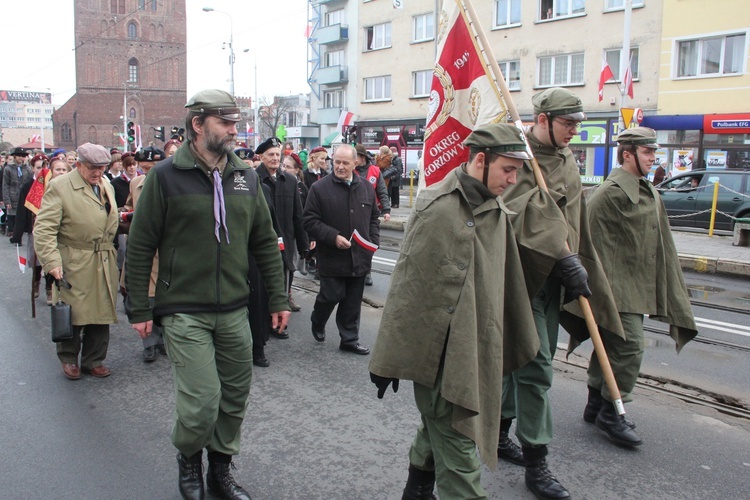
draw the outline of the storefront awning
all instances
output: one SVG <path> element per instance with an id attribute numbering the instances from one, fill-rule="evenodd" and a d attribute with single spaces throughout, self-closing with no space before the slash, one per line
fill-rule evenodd
<path id="1" fill-rule="evenodd" d="M 657 130 L 703 130 L 703 121 L 704 115 L 663 115 L 661 116 L 648 116 L 644 117 L 641 126 L 648 127 Z"/>
<path id="2" fill-rule="evenodd" d="M 332 143 L 337 142 L 342 142 L 342 137 L 340 133 L 338 132 L 334 132 L 325 137 L 322 143 L 323 148 L 324 147 L 330 147 Z"/>

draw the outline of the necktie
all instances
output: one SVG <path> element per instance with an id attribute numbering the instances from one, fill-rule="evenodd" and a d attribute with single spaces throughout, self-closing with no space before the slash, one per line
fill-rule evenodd
<path id="1" fill-rule="evenodd" d="M 99 199 L 101 201 L 100 193 L 98 185 L 93 185 L 92 187 L 95 194 L 98 200 Z"/>
<path id="2" fill-rule="evenodd" d="M 220 232 L 220 227 L 223 226 L 227 244 L 229 243 L 229 236 L 226 224 L 226 211 L 222 186 L 222 180 L 218 169 L 214 169 L 212 172 L 213 183 L 214 187 L 214 195 L 213 204 L 215 223 L 215 235 L 218 242 L 221 243 Z"/>

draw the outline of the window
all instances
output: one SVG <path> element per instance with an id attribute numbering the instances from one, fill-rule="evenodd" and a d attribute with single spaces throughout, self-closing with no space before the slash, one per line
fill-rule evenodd
<path id="1" fill-rule="evenodd" d="M 614 79 L 608 80 L 611 82 L 621 82 L 620 67 L 621 60 L 620 57 L 622 49 L 613 49 L 605 51 L 605 58 L 614 75 Z M 637 80 L 639 77 L 639 73 L 638 69 L 639 65 L 639 49 L 637 48 L 631 48 L 630 52 L 631 70 L 633 76 L 633 80 Z"/>
<path id="2" fill-rule="evenodd" d="M 138 83 L 138 62 L 136 58 L 131 58 L 128 64 L 128 76 L 129 74 L 128 82 L 134 83 Z"/>
<path id="3" fill-rule="evenodd" d="M 325 20 L 326 26 L 330 26 L 342 23 L 344 18 L 344 12 L 342 8 L 338 10 L 330 11 L 325 14 Z"/>
<path id="4" fill-rule="evenodd" d="M 145 0 L 138 0 L 138 7 L 140 10 L 144 10 L 145 8 Z"/>
<path id="5" fill-rule="evenodd" d="M 434 16 L 433 12 L 428 14 L 419 15 L 413 17 L 413 35 L 412 42 L 420 42 L 433 40 L 435 35 L 434 28 Z"/>
<path id="6" fill-rule="evenodd" d="M 509 90 L 513 91 L 517 91 L 521 90 L 520 77 L 520 60 L 515 60 L 513 61 L 507 61 L 498 63 L 507 84 Z"/>
<path id="7" fill-rule="evenodd" d="M 547 57 L 540 57 L 538 60 L 538 87 L 544 87 L 562 85 L 584 84 L 584 53 L 573 54 Z"/>
<path id="8" fill-rule="evenodd" d="M 494 27 L 503 27 L 515 25 L 519 25 L 521 22 L 521 0 L 495 0 L 495 12 Z"/>
<path id="9" fill-rule="evenodd" d="M 129 23 L 127 28 L 128 34 L 128 38 L 133 39 L 137 38 L 137 28 L 136 23 L 132 22 L 130 23 Z"/>
<path id="10" fill-rule="evenodd" d="M 327 91 L 323 91 L 323 102 L 324 108 L 338 108 L 342 107 L 344 100 L 344 91 L 340 89 L 335 90 Z"/>
<path id="11" fill-rule="evenodd" d="M 389 22 L 365 28 L 366 51 L 388 48 L 391 46 L 391 23 Z"/>
<path id="12" fill-rule="evenodd" d="M 111 13 L 114 14 L 125 14 L 125 0 L 111 0 L 110 5 L 111 3 Z"/>
<path id="13" fill-rule="evenodd" d="M 337 51 L 326 52 L 324 57 L 325 67 L 340 66 L 344 65 L 344 50 L 335 50 Z"/>
<path id="14" fill-rule="evenodd" d="M 157 0 L 151 0 L 151 10 L 155 12 L 156 10 L 157 12 Z"/>
<path id="15" fill-rule="evenodd" d="M 61 127 L 61 139 L 64 141 L 68 142 L 72 140 L 71 137 L 71 128 L 69 124 L 68 123 L 64 123 Z"/>
<path id="16" fill-rule="evenodd" d="M 625 0 L 605 0 L 605 8 L 604 6 L 605 11 L 614 10 L 620 10 L 624 9 Z M 632 0 L 632 7 L 634 8 L 639 7 L 643 7 L 644 4 L 644 0 Z"/>
<path id="17" fill-rule="evenodd" d="M 417 71 L 412 73 L 413 76 L 412 97 L 426 97 L 430 94 L 433 71 L 431 70 L 426 70 L 424 71 Z"/>
<path id="18" fill-rule="evenodd" d="M 136 118 L 137 116 L 137 115 L 136 111 L 134 107 L 131 107 L 129 111 L 129 118 Z"/>
<path id="19" fill-rule="evenodd" d="M 745 56 L 746 33 L 730 35 L 683 41 L 678 41 L 677 77 L 690 77 L 716 75 L 737 74 L 743 72 Z"/>
<path id="20" fill-rule="evenodd" d="M 369 78 L 364 78 L 364 84 L 365 90 L 364 101 L 374 101 L 391 100 L 391 75 L 386 76 L 382 76 Z"/>
<path id="21" fill-rule="evenodd" d="M 566 17 L 585 13 L 585 0 L 540 0 L 539 20 L 548 20 L 562 17 Z"/>

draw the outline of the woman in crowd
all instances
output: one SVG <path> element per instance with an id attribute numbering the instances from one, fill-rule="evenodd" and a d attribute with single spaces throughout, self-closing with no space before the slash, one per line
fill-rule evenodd
<path id="1" fill-rule="evenodd" d="M 105 174 L 106 177 L 111 181 L 120 176 L 123 169 L 122 160 L 122 156 L 118 153 L 112 153 L 111 156 L 112 159 Z"/>
<path id="2" fill-rule="evenodd" d="M 78 160 L 75 171 L 57 178 L 51 182 L 43 198 L 34 229 L 36 250 L 44 271 L 62 282 L 61 299 L 70 306 L 74 336 L 70 340 L 57 343 L 57 353 L 65 376 L 73 381 L 81 378 L 81 372 L 100 378 L 110 376 L 110 370 L 102 364 L 107 354 L 109 338 L 109 325 L 118 322 L 115 308 L 117 293 L 117 274 L 116 257 L 113 242 L 117 230 L 118 220 L 114 191 L 110 183 L 103 179 L 104 171 L 111 161 L 110 153 L 102 146 L 86 143 L 79 147 L 77 152 Z"/>
<path id="3" fill-rule="evenodd" d="M 164 150 L 166 157 L 172 157 L 177 150 L 183 144 L 179 140 L 175 139 L 171 139 L 165 143 Z"/>
<path id="4" fill-rule="evenodd" d="M 292 153 L 284 158 L 282 166 L 286 172 L 292 174 L 297 180 L 297 188 L 303 209 L 305 205 L 309 189 L 304 182 L 302 165 L 302 161 L 299 155 L 295 153 Z M 297 255 L 295 258 L 295 267 L 303 275 L 307 274 L 305 263 L 306 255 Z M 310 241 L 310 250 L 314 249 L 316 242 Z M 293 304 L 290 294 L 290 306 Z M 293 307 L 299 308 L 295 303 Z"/>

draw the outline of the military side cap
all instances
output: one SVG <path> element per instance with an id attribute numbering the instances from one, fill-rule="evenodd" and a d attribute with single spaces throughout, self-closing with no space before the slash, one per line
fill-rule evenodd
<path id="1" fill-rule="evenodd" d="M 233 151 L 240 159 L 244 160 L 249 159 L 251 160 L 255 154 L 252 148 L 238 148 Z"/>
<path id="2" fill-rule="evenodd" d="M 107 149 L 100 145 L 94 144 L 88 142 L 78 147 L 77 151 L 77 155 L 80 161 L 93 166 L 106 166 L 110 164 L 111 160 L 111 155 Z"/>
<path id="3" fill-rule="evenodd" d="M 135 160 L 139 162 L 157 162 L 165 159 L 166 155 L 164 151 L 152 146 L 150 146 L 135 153 Z"/>
<path id="4" fill-rule="evenodd" d="M 581 121 L 585 119 L 582 102 L 580 98 L 572 92 L 564 88 L 555 87 L 547 89 L 537 94 L 532 97 L 532 102 L 535 114 L 548 114 L 551 116 L 564 118 L 577 121 Z"/>
<path id="5" fill-rule="evenodd" d="M 268 149 L 275 148 L 281 148 L 281 141 L 276 137 L 270 137 L 265 141 L 258 146 L 256 150 L 256 154 L 261 154 L 265 153 Z"/>
<path id="6" fill-rule="evenodd" d="M 357 155 L 365 156 L 366 158 L 371 159 L 373 158 L 372 154 L 361 144 L 357 144 L 355 147 Z"/>
<path id="7" fill-rule="evenodd" d="M 207 89 L 199 92 L 189 99 L 185 107 L 192 112 L 216 116 L 229 121 L 237 122 L 241 120 L 240 110 L 234 98 L 228 92 L 217 89 Z"/>
<path id="8" fill-rule="evenodd" d="M 619 144 L 621 144 L 641 146 L 652 149 L 657 149 L 661 147 L 656 141 L 656 131 L 647 127 L 634 127 L 626 130 L 619 134 L 616 140 Z"/>
<path id="9" fill-rule="evenodd" d="M 490 124 L 479 127 L 475 130 L 465 139 L 464 144 L 473 150 L 489 150 L 491 153 L 513 158 L 526 160 L 530 160 L 531 156 L 527 152 L 526 144 L 521 134 L 521 132 L 516 126 L 508 124 Z"/>
<path id="10" fill-rule="evenodd" d="M 24 156 L 22 157 L 28 156 L 29 152 L 19 147 L 15 147 L 9 154 L 12 156 Z"/>

